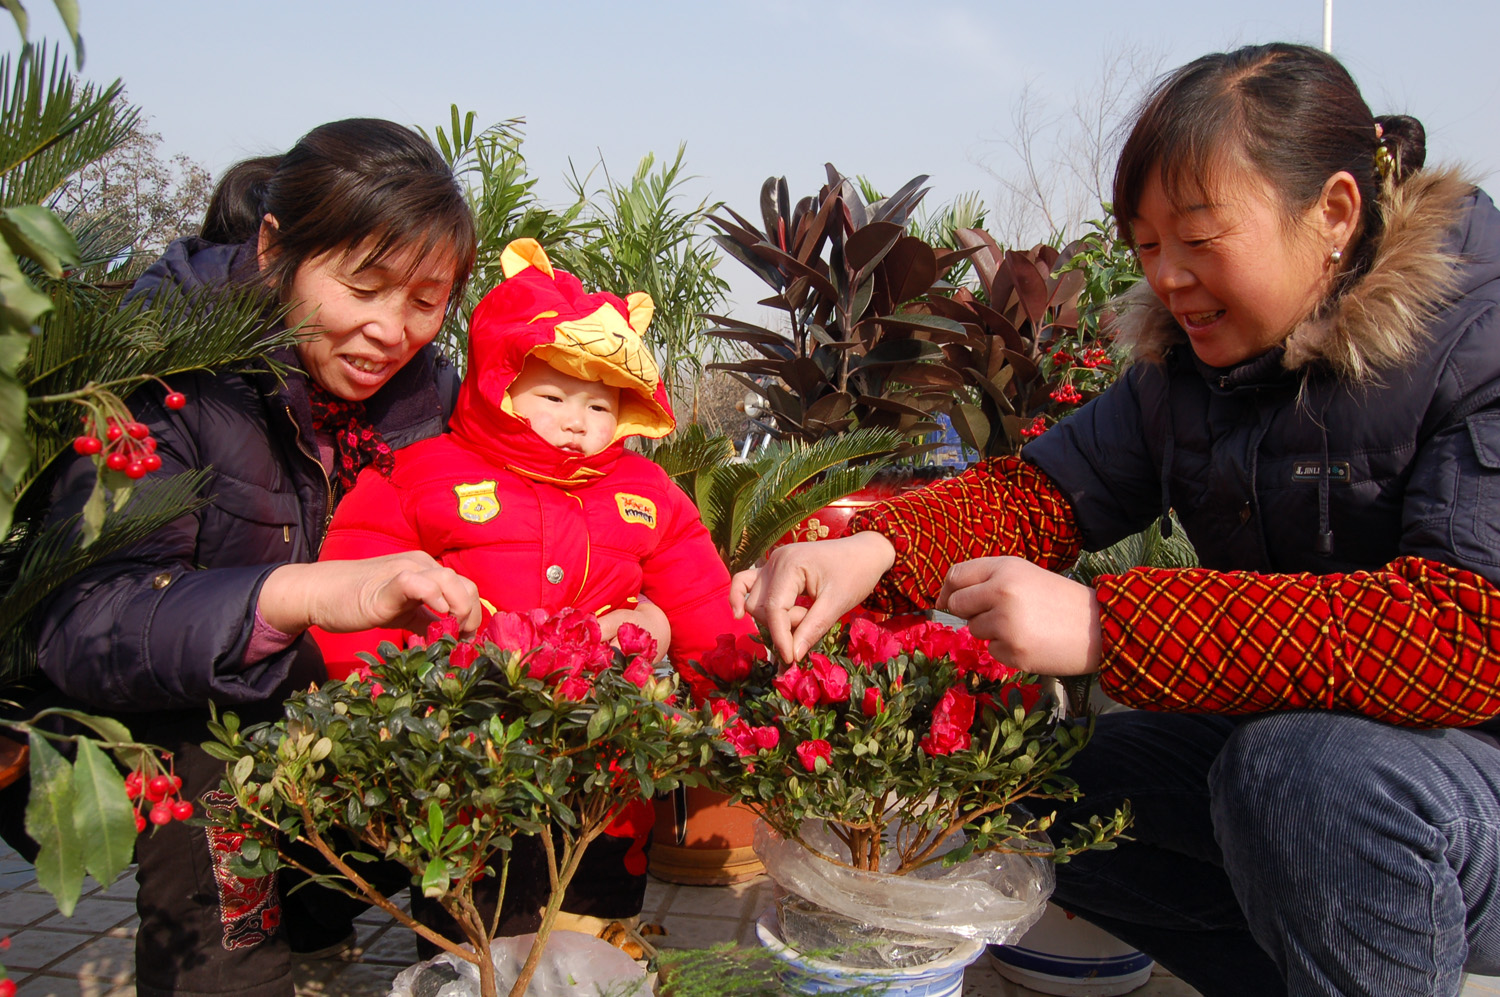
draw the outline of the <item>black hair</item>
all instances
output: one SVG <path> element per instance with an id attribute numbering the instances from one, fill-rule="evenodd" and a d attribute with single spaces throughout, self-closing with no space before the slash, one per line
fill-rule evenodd
<path id="1" fill-rule="evenodd" d="M 305 134 L 285 155 L 248 159 L 230 168 L 216 186 L 200 234 L 209 242 L 238 243 L 257 237 L 265 214 L 275 218 L 274 252 L 261 277 L 284 298 L 301 264 L 327 254 L 362 249 L 365 255 L 357 270 L 377 265 L 393 254 L 414 246 L 413 269 L 434 252 L 451 252 L 457 265 L 448 307 L 457 307 L 475 260 L 476 228 L 465 195 L 450 167 L 427 139 L 412 129 L 381 119 L 351 118 L 322 125 Z"/>
<path id="2" fill-rule="evenodd" d="M 1376 158 L 1381 147 L 1389 154 L 1391 182 L 1398 183 L 1423 166 L 1426 154 L 1424 129 L 1417 119 L 1401 115 L 1374 117 L 1346 68 L 1328 53 L 1307 46 L 1273 43 L 1204 56 L 1176 70 L 1157 84 L 1143 102 L 1122 149 L 1114 180 L 1113 207 L 1125 240 L 1135 243 L 1130 228 L 1148 180 L 1159 169 L 1164 192 L 1174 202 L 1210 177 L 1226 156 L 1237 157 L 1269 183 L 1289 213 L 1308 208 L 1318 199 L 1328 178 L 1341 171 L 1354 177 L 1362 199 L 1359 243 L 1345 249 L 1344 278 L 1351 279 L 1368 267 L 1383 226 L 1378 199 L 1383 180 Z"/>

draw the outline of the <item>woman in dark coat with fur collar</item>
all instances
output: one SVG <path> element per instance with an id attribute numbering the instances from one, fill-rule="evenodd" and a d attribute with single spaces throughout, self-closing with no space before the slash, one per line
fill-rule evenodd
<path id="1" fill-rule="evenodd" d="M 849 539 L 781 549 L 766 568 L 737 576 L 735 591 L 790 656 L 861 600 L 887 608 L 935 605 L 966 618 L 1002 661 L 1045 675 L 1099 674 L 1104 690 L 1139 711 L 1101 716 L 1094 740 L 1072 765 L 1085 801 L 1059 814 L 1060 827 L 1130 799 L 1136 816 L 1131 841 L 1060 867 L 1056 901 L 1151 954 L 1206 995 L 1458 993 L 1463 972 L 1500 973 L 1500 750 L 1489 730 L 1500 715 L 1500 211 L 1454 171 L 1423 170 L 1424 136 L 1413 118 L 1373 118 L 1348 73 L 1329 55 L 1301 46 L 1265 45 L 1202 58 L 1168 76 L 1144 103 L 1116 170 L 1114 207 L 1147 277 L 1122 325 L 1136 362 L 1116 385 L 1023 450 L 861 514 Z M 1175 509 L 1203 567 L 1135 570 L 1083 586 L 1053 572 L 1140 529 Z M 791 602 L 802 591 L 816 598 L 804 615 Z"/>

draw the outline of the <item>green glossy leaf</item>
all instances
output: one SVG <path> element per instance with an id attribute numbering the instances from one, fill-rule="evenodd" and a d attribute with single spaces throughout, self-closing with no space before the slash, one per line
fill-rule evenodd
<path id="1" fill-rule="evenodd" d="M 15 253 L 7 241 L 0 245 L 0 304 L 4 304 L 0 315 L 12 329 L 25 330 L 34 327 L 42 316 L 54 308 L 50 298 L 35 289 L 22 273 Z"/>
<path id="2" fill-rule="evenodd" d="M 72 233 L 51 209 L 38 205 L 21 205 L 0 211 L 0 234 L 15 253 L 31 258 L 53 277 L 60 277 L 64 268 L 76 264 L 79 257 L 78 245 Z"/>
<path id="3" fill-rule="evenodd" d="M 126 794 L 122 776 L 108 756 L 88 738 L 78 740 L 74 767 L 75 825 L 83 851 L 82 859 L 85 870 L 101 884 L 111 884 L 132 859 L 136 837 L 134 810 Z"/>
<path id="4" fill-rule="evenodd" d="M 612 711 L 608 705 L 602 705 L 589 719 L 586 729 L 586 736 L 589 741 L 596 741 L 601 737 L 613 718 Z"/>
<path id="5" fill-rule="evenodd" d="M 40 847 L 35 863 L 37 882 L 52 895 L 64 916 L 71 916 L 79 898 L 85 871 L 74 818 L 74 780 L 72 766 L 56 751 L 45 737 L 33 732 L 29 735 L 31 791 L 26 811 L 25 824 L 27 833 Z"/>

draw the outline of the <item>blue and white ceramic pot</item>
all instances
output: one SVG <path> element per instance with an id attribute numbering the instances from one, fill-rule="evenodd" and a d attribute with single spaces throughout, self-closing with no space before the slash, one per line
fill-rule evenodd
<path id="1" fill-rule="evenodd" d="M 991 945 L 989 949 L 994 967 L 1003 977 L 1033 990 L 1062 997 L 1117 997 L 1144 985 L 1150 976 L 1153 962 L 1149 957 L 1084 920 L 1068 914 L 1054 904 L 1049 904 L 1041 919 L 1016 943 L 1007 946 Z"/>
<path id="2" fill-rule="evenodd" d="M 775 911 L 768 911 L 759 918 L 756 928 L 759 942 L 780 963 L 779 976 L 788 993 L 803 995 L 839 994 L 862 986 L 877 985 L 885 997 L 958 997 L 962 994 L 965 969 L 982 955 L 985 947 L 980 941 L 964 943 L 939 959 L 913 967 L 886 969 L 848 967 L 804 956 L 787 946 L 779 936 Z"/>

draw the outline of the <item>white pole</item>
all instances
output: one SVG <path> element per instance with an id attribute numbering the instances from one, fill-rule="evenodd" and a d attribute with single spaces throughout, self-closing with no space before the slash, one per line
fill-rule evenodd
<path id="1" fill-rule="evenodd" d="M 1323 7 L 1323 39 L 1322 48 L 1327 53 L 1332 53 L 1332 14 L 1333 0 L 1324 0 Z"/>

